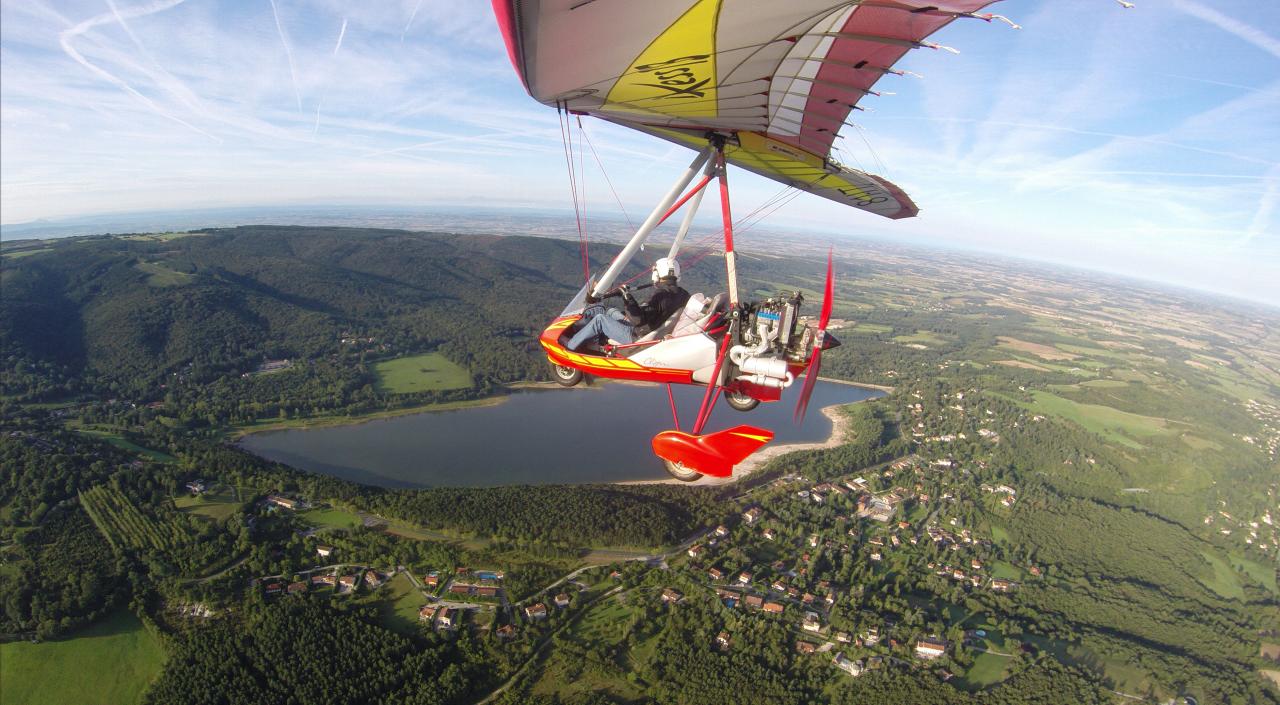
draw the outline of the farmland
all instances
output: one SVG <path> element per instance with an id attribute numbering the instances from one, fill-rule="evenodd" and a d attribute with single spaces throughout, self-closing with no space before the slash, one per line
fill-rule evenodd
<path id="1" fill-rule="evenodd" d="M 180 528 L 171 523 L 159 521 L 142 513 L 120 490 L 104 485 L 100 485 L 80 494 L 80 500 L 86 511 L 106 539 L 116 548 L 168 550 L 186 542 L 186 535 Z"/>

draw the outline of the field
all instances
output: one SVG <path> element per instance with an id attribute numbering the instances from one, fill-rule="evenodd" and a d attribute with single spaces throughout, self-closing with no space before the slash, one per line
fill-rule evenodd
<path id="1" fill-rule="evenodd" d="M 157 521 L 139 511 L 119 490 L 105 485 L 100 485 L 79 494 L 81 503 L 101 533 L 113 547 L 125 546 L 136 549 L 149 548 L 164 550 L 186 542 L 186 535 L 176 525 Z"/>
<path id="2" fill-rule="evenodd" d="M 356 514 L 347 511 L 331 508 L 318 508 L 300 512 L 299 517 L 305 521 L 319 527 L 329 528 L 352 529 L 361 526 L 362 522 Z"/>
<path id="3" fill-rule="evenodd" d="M 961 680 L 966 688 L 975 690 L 985 688 L 996 684 L 1004 680 L 1006 676 L 1006 669 L 1012 658 L 991 653 L 980 653 L 974 660 L 973 664 L 966 672 Z"/>
<path id="4" fill-rule="evenodd" d="M 1129 447 L 1139 449 L 1143 447 L 1135 438 L 1140 438 L 1171 434 L 1175 432 L 1165 419 L 1124 412 L 1107 406 L 1079 403 L 1048 393 L 1036 391 L 1033 395 L 1035 402 L 1030 406 L 1033 410 L 1065 418 L 1108 439 Z"/>
<path id="5" fill-rule="evenodd" d="M 53 247 L 46 247 L 42 248 L 35 248 L 20 250 L 2 252 L 3 256 L 7 258 L 15 259 L 46 252 L 53 251 Z"/>
<path id="6" fill-rule="evenodd" d="M 373 371 L 377 378 L 377 390 L 386 393 L 409 393 L 468 388 L 472 383 L 471 376 L 466 369 L 450 361 L 438 352 L 380 362 L 373 365 Z"/>
<path id="7" fill-rule="evenodd" d="M 933 332 L 924 330 L 917 330 L 914 334 L 895 336 L 893 340 L 900 343 L 908 344 L 923 345 L 931 347 L 944 345 L 949 342 L 947 339 Z"/>
<path id="8" fill-rule="evenodd" d="M 1000 347 L 1007 347 L 1016 351 L 1029 353 L 1046 360 L 1072 360 L 1080 356 L 1052 346 L 1039 344 L 1001 335 L 998 339 Z"/>
<path id="9" fill-rule="evenodd" d="M 135 453 L 147 460 L 156 462 L 171 463 L 176 462 L 176 458 L 165 453 L 140 446 L 126 439 L 118 433 L 106 430 L 79 428 L 77 432 L 96 437 L 120 449 Z"/>
<path id="10" fill-rule="evenodd" d="M 1243 557 L 1239 553 L 1233 552 L 1229 556 L 1230 563 L 1235 570 L 1242 572 L 1274 593 L 1280 594 L 1280 589 L 1277 585 L 1277 568 L 1273 565 L 1268 566 Z"/>
<path id="11" fill-rule="evenodd" d="M 236 497 L 236 493 L 231 488 L 225 487 L 215 488 L 198 496 L 182 495 L 173 500 L 175 507 L 184 512 L 203 516 L 216 521 L 223 521 L 235 514 L 242 504 Z"/>
<path id="12" fill-rule="evenodd" d="M 416 633 L 419 629 L 418 611 L 426 602 L 421 592 L 416 589 L 405 574 L 399 573 L 386 585 L 380 589 L 379 596 L 385 598 L 378 602 L 379 620 L 390 629 L 404 633 Z"/>
<path id="13" fill-rule="evenodd" d="M 135 268 L 149 275 L 147 279 L 147 284 L 153 287 L 162 288 L 185 285 L 195 278 L 190 274 L 176 271 L 156 262 L 139 262 Z"/>
<path id="14" fill-rule="evenodd" d="M 1245 596 L 1244 592 L 1237 579 L 1231 566 L 1218 556 L 1206 551 L 1201 554 L 1212 567 L 1212 578 L 1201 580 L 1206 586 L 1222 597 L 1243 600 Z"/>
<path id="15" fill-rule="evenodd" d="M 36 644 L 17 642 L 0 645 L 0 701 L 7 705 L 75 704 L 80 705 L 120 705 L 140 702 L 144 691 L 160 671 L 165 660 L 165 653 L 159 640 L 132 615 L 124 611 L 78 633 L 73 638 Z"/>

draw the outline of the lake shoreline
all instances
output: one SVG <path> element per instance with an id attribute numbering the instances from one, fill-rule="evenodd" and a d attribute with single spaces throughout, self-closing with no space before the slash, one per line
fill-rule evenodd
<path id="1" fill-rule="evenodd" d="M 490 406 L 505 403 L 509 398 L 509 393 L 476 399 L 451 402 L 436 402 L 422 405 L 377 411 L 351 416 L 318 416 L 268 423 L 258 426 L 239 426 L 228 428 L 223 437 L 234 445 L 249 435 L 292 430 L 305 430 L 354 425 L 411 415 L 432 413 Z M 658 386 L 654 383 L 623 380 L 601 380 L 568 388 L 553 381 L 526 381 L 507 384 L 503 387 L 509 391 L 570 389 L 579 390 L 598 389 L 600 384 L 618 384 L 630 386 Z M 890 393 L 894 391 L 893 387 L 821 377 L 820 381 Z"/>

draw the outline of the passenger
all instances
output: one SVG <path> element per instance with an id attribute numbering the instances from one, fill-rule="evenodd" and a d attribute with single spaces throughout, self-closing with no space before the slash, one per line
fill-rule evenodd
<path id="1" fill-rule="evenodd" d="M 626 312 L 612 307 L 606 307 L 589 294 L 587 300 L 588 305 L 578 323 L 581 327 L 568 342 L 567 349 L 576 350 L 585 343 L 603 335 L 609 339 L 624 344 L 632 343 L 639 337 L 660 327 L 673 315 L 682 310 L 691 294 L 678 285 L 680 270 L 679 263 L 673 259 L 663 258 L 655 262 L 652 274 L 655 290 L 645 304 L 638 303 L 624 284 L 621 289 Z"/>

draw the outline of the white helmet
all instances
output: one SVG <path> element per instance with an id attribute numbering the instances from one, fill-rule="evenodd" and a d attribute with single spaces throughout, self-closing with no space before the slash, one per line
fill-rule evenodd
<path id="1" fill-rule="evenodd" d="M 673 258 L 660 258 L 655 263 L 653 267 L 652 280 L 655 284 L 661 279 L 666 277 L 679 278 L 681 273 L 678 261 Z"/>

